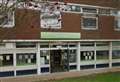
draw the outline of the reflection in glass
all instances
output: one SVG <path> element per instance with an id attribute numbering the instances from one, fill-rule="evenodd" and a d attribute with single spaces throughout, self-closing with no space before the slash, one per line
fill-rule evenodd
<path id="1" fill-rule="evenodd" d="M 20 53 L 16 55 L 17 57 L 17 65 L 31 65 L 36 64 L 36 54 L 34 53 Z"/>
<path id="2" fill-rule="evenodd" d="M 49 64 L 50 59 L 49 50 L 41 50 L 40 53 L 40 65 L 44 65 Z"/>
<path id="3" fill-rule="evenodd" d="M 120 59 L 120 50 L 113 50 L 112 55 L 112 59 Z"/>
<path id="4" fill-rule="evenodd" d="M 0 54 L 0 66 L 12 66 L 13 64 L 13 54 Z"/>
<path id="5" fill-rule="evenodd" d="M 96 58 L 100 60 L 105 59 L 109 59 L 109 51 L 97 51 L 96 54 Z"/>
<path id="6" fill-rule="evenodd" d="M 70 50 L 69 55 L 69 62 L 72 63 L 76 63 L 76 50 Z"/>

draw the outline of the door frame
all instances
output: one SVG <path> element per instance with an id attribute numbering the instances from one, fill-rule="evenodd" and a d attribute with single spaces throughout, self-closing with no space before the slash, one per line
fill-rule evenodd
<path id="1" fill-rule="evenodd" d="M 67 71 L 71 70 L 70 69 L 69 60 L 69 49 L 54 49 L 50 50 L 50 73 L 55 73 L 57 72 L 52 72 L 51 61 L 51 51 L 57 50 L 55 51 L 62 50 L 67 50 Z M 61 51 L 61 55 L 62 57 L 62 53 Z M 61 59 L 61 61 L 62 61 L 62 60 Z M 64 72 L 64 71 L 63 70 L 63 72 Z"/>

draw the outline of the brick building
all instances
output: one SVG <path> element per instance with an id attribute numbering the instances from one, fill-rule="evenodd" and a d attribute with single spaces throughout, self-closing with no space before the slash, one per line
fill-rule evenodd
<path id="1" fill-rule="evenodd" d="M 7 21 L 3 26 L 0 20 L 1 27 L 0 28 L 0 77 L 27 75 L 37 74 L 39 75 L 60 72 L 79 71 L 93 69 L 97 69 L 102 70 L 101 68 L 107 69 L 110 68 L 120 68 L 120 15 L 119 6 L 120 2 L 117 2 L 117 0 L 63 0 L 49 0 L 48 3 L 38 3 L 37 6 L 28 5 L 27 9 L 19 7 L 13 12 L 8 14 L 6 18 Z M 54 10 L 50 11 L 50 10 L 54 5 Z M 35 3 L 30 2 L 33 4 Z"/>

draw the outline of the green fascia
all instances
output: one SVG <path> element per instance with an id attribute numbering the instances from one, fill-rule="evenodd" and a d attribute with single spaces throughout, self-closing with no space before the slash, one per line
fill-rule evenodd
<path id="1" fill-rule="evenodd" d="M 81 38 L 80 33 L 76 33 L 64 32 L 41 32 L 41 39 L 48 40 L 80 40 L 80 36 Z"/>

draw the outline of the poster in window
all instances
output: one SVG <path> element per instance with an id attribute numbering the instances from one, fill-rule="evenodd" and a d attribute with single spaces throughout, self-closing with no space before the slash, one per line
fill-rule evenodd
<path id="1" fill-rule="evenodd" d="M 3 60 L 3 56 L 0 56 L 0 60 Z"/>
<path id="2" fill-rule="evenodd" d="M 6 56 L 6 60 L 10 60 L 10 56 L 8 56 L 10 55 Z"/>

